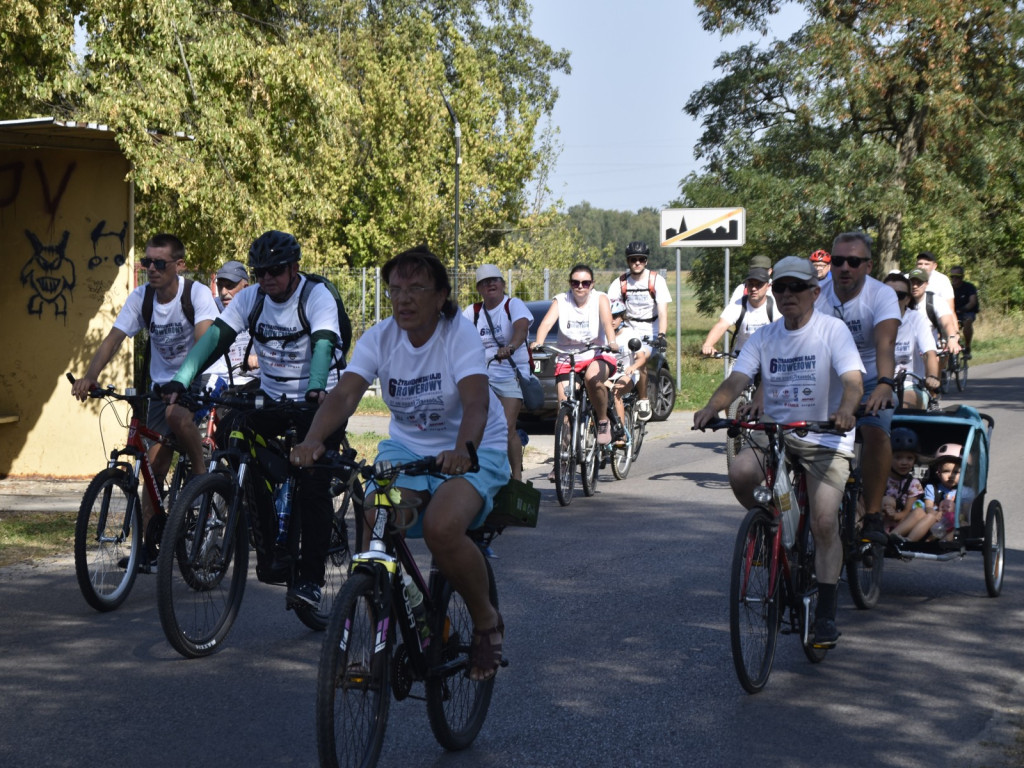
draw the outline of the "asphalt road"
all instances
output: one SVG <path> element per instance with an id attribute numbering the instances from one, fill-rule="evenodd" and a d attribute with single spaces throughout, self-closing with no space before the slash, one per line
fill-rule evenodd
<path id="1" fill-rule="evenodd" d="M 496 541 L 494 566 L 507 630 L 505 652 L 512 664 L 500 672 L 490 715 L 476 743 L 464 753 L 446 754 L 433 740 L 422 701 L 393 702 L 381 767 L 740 766 L 999 766 L 1005 763 L 1001 745 L 1014 739 L 1021 722 L 1024 600 L 1024 538 L 1014 491 L 1021 452 L 1016 435 L 1024 431 L 1024 360 L 975 368 L 964 400 L 995 416 L 988 499 L 1001 499 L 1007 518 L 1006 578 L 1002 597 L 986 598 L 980 552 L 948 563 L 886 561 L 885 591 L 877 609 L 858 612 L 841 588 L 840 643 L 821 665 L 809 665 L 794 638 L 783 636 L 766 691 L 750 697 L 736 683 L 730 655 L 726 595 L 734 534 L 742 515 L 727 488 L 721 436 L 690 432 L 688 413 L 654 425 L 629 479 L 617 483 L 605 469 L 597 496 L 560 508 L 545 477 L 549 466 L 535 464 L 529 472 L 545 496 L 538 529 L 510 531 Z M 237 623 L 220 653 L 186 662 L 166 644 L 157 618 L 153 577 L 140 576 L 128 601 L 116 612 L 98 615 L 81 599 L 70 563 L 53 562 L 41 567 L 0 569 L 0 766 L 316 766 L 313 709 L 320 638 L 284 610 L 284 590 L 250 581 Z M 551 438 L 534 433 L 531 446 L 542 449 Z"/>

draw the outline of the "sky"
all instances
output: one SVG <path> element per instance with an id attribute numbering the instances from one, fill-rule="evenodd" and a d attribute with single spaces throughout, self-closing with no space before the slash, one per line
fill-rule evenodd
<path id="1" fill-rule="evenodd" d="M 679 180 L 700 167 L 692 152 L 701 134 L 700 124 L 682 111 L 691 93 L 722 74 L 713 68 L 717 56 L 755 38 L 749 34 L 725 37 L 702 30 L 692 0 L 533 0 L 533 34 L 556 49 L 569 49 L 572 75 L 555 74 L 554 85 L 560 90 L 552 120 L 559 129 L 560 157 L 548 183 L 555 199 L 562 198 L 566 207 L 586 201 L 596 208 L 633 211 L 647 206 L 662 209 L 679 195 Z M 786 36 L 800 25 L 799 10 L 786 6 L 771 36 Z"/>

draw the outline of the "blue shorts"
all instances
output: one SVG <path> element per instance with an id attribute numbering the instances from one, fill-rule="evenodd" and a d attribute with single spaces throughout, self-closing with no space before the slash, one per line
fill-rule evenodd
<path id="1" fill-rule="evenodd" d="M 513 378 L 499 380 L 489 379 L 489 383 L 490 387 L 498 397 L 509 399 L 523 399 L 521 388 L 517 379 Z"/>
<path id="2" fill-rule="evenodd" d="M 492 449 L 478 449 L 479 471 L 456 476 L 444 476 L 422 475 L 412 476 L 402 475 L 397 483 L 398 487 L 416 491 L 424 491 L 433 495 L 444 481 L 452 477 L 461 477 L 468 481 L 482 498 L 481 510 L 468 527 L 471 531 L 480 527 L 492 509 L 494 496 L 510 479 L 511 471 L 506 452 Z M 423 456 L 413 453 L 400 443 L 390 439 L 379 442 L 377 455 L 375 462 L 386 460 L 395 463 L 403 463 L 422 459 Z M 415 524 L 405 531 L 405 535 L 414 538 L 422 538 L 422 508 Z M 369 482 L 365 492 L 366 498 L 370 499 L 374 486 Z"/>
<path id="3" fill-rule="evenodd" d="M 894 409 L 891 408 L 880 410 L 876 415 L 866 415 L 862 416 L 857 419 L 857 427 L 876 427 L 884 431 L 887 437 L 890 433 Z M 863 404 L 867 402 L 877 383 L 876 381 L 869 389 L 865 387 L 865 393 L 861 402 Z"/>

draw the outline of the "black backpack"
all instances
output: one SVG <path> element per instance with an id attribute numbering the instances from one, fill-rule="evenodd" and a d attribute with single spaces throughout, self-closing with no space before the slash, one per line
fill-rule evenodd
<path id="1" fill-rule="evenodd" d="M 351 346 L 352 334 L 352 327 L 339 292 L 334 284 L 324 276 L 300 272 L 306 279 L 301 292 L 298 305 L 298 314 L 301 330 L 285 337 L 275 336 L 274 339 L 286 343 L 292 342 L 312 332 L 305 310 L 309 295 L 315 285 L 324 285 L 334 298 L 337 308 L 340 337 L 336 348 L 338 352 L 331 367 L 340 373 L 346 366 L 346 356 Z M 243 371 L 249 371 L 247 363 L 252 349 L 253 341 L 257 339 L 256 324 L 262 312 L 266 296 L 262 289 L 259 289 L 256 301 L 249 315 L 248 326 L 250 337 L 243 361 Z M 260 337 L 261 342 L 268 340 Z"/>

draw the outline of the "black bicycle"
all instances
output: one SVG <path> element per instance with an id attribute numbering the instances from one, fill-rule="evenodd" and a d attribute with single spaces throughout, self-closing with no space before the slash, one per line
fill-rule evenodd
<path id="1" fill-rule="evenodd" d="M 320 765 L 332 768 L 372 768 L 379 758 L 387 725 L 390 696 L 400 701 L 409 696 L 415 683 L 423 682 L 430 726 L 438 742 L 449 751 L 467 748 L 479 733 L 488 712 L 495 679 L 476 681 L 468 677 L 473 622 L 464 601 L 433 563 L 425 581 L 397 524 L 397 517 L 415 513 L 402 499 L 395 482 L 401 474 L 438 474 L 433 456 L 404 464 L 381 463 L 360 468 L 361 477 L 376 484 L 371 503 L 375 511 L 368 550 L 352 557 L 352 573 L 336 598 L 322 648 L 317 681 L 316 726 Z M 469 534 L 481 548 L 487 546 L 500 529 L 487 525 Z M 490 601 L 497 609 L 498 597 L 491 565 L 485 557 Z M 344 473 L 357 467 L 351 460 L 339 456 L 336 466 Z M 471 449 L 474 467 L 477 458 Z"/>
<path id="2" fill-rule="evenodd" d="M 230 434 L 227 448 L 215 451 L 207 474 L 194 477 L 179 494 L 169 514 L 161 545 L 156 579 L 160 622 L 169 643 L 187 658 L 206 656 L 218 650 L 230 632 L 242 601 L 248 570 L 250 548 L 256 551 L 256 576 L 263 583 L 291 586 L 296 577 L 299 554 L 298 536 L 285 533 L 286 544 L 279 544 L 282 533 L 274 502 L 275 493 L 286 480 L 294 481 L 300 471 L 291 467 L 288 457 L 295 434 L 293 429 L 280 436 L 262 436 L 247 427 L 239 427 Z M 308 628 L 324 630 L 335 598 L 347 576 L 350 557 L 348 530 L 353 527 L 358 538 L 362 531 L 362 488 L 354 471 L 348 478 L 336 477 L 332 489 L 335 498 L 321 603 L 316 608 L 298 599 L 286 604 Z M 290 414 L 313 405 L 294 403 L 265 403 L 258 397 L 206 398 L 222 408 L 283 408 Z M 290 567 L 279 568 L 280 546 L 286 546 Z M 291 510 L 290 531 L 298 531 L 296 520 L 302 509 Z M 345 443 L 343 453 L 353 458 L 355 454 Z"/>

